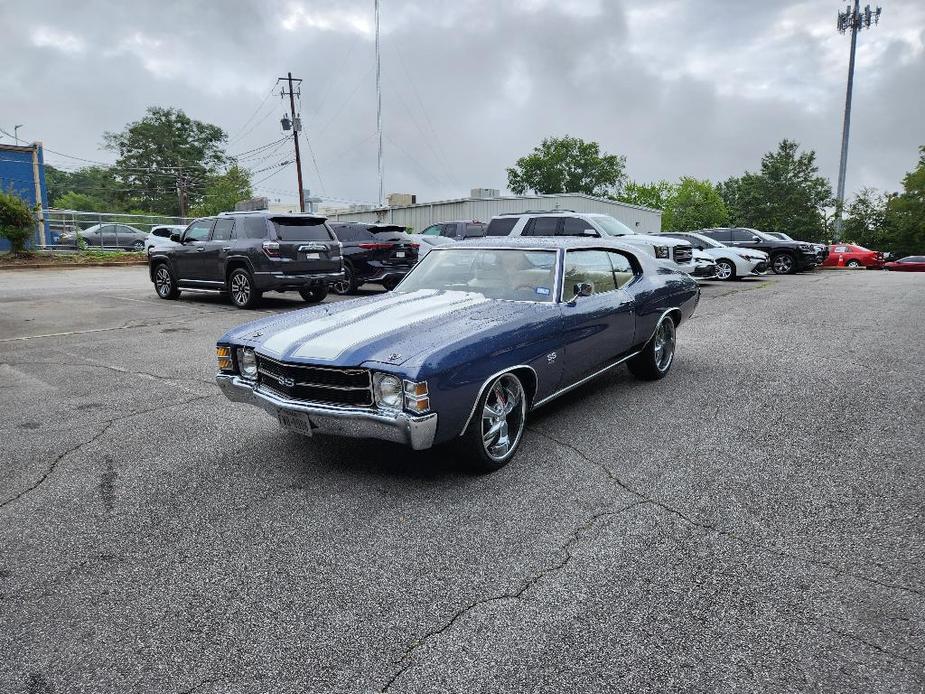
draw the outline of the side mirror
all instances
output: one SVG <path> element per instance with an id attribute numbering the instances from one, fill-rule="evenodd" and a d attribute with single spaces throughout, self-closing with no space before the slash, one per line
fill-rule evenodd
<path id="1" fill-rule="evenodd" d="M 171 241 L 179 243 L 182 242 L 182 235 L 178 232 L 172 232 L 169 237 Z"/>
<path id="2" fill-rule="evenodd" d="M 591 283 L 583 282 L 579 282 L 574 285 L 574 298 L 591 296 L 593 293 L 593 286 Z"/>
<path id="3" fill-rule="evenodd" d="M 759 237 L 755 236 L 753 236 L 751 240 L 751 241 L 756 242 L 760 242 L 761 240 Z"/>

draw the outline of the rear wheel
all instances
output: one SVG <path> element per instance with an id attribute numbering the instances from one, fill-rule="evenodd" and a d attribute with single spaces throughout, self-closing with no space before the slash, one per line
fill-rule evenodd
<path id="1" fill-rule="evenodd" d="M 308 303 L 318 303 L 324 300 L 328 293 L 328 287 L 323 284 L 318 284 L 300 288 L 299 293 L 303 300 Z"/>
<path id="2" fill-rule="evenodd" d="M 772 257 L 771 263 L 773 272 L 780 275 L 787 274 L 793 274 L 796 270 L 796 265 L 793 256 L 788 253 L 778 253 Z"/>
<path id="3" fill-rule="evenodd" d="M 499 469 L 508 463 L 514 456 L 521 442 L 526 420 L 527 404 L 527 395 L 520 380 L 514 373 L 505 373 L 494 379 L 485 390 L 478 401 L 473 418 L 465 435 L 470 449 L 472 467 L 479 472 L 491 472 Z"/>
<path id="4" fill-rule="evenodd" d="M 716 262 L 716 278 L 720 280 L 727 280 L 736 279 L 736 272 L 734 263 L 730 260 L 726 259 L 718 259 Z"/>
<path id="5" fill-rule="evenodd" d="M 228 290 L 232 303 L 239 308 L 249 309 L 253 308 L 259 303 L 262 293 L 258 291 L 254 288 L 252 275 L 246 268 L 236 268 L 231 272 L 228 282 Z"/>
<path id="6" fill-rule="evenodd" d="M 676 330 L 675 321 L 670 315 L 666 315 L 659 323 L 653 336 L 640 353 L 628 361 L 628 367 L 632 374 L 638 378 L 645 380 L 658 380 L 664 377 L 670 369 L 674 358 L 676 346 Z"/>
<path id="7" fill-rule="evenodd" d="M 134 242 L 132 246 L 132 250 L 138 252 L 142 251 L 144 248 L 144 242 L 140 240 Z"/>
<path id="8" fill-rule="evenodd" d="M 176 281 L 170 268 L 166 263 L 162 262 L 156 267 L 154 274 L 154 283 L 156 291 L 159 297 L 166 300 L 174 300 L 178 298 L 180 294 Z"/>
<path id="9" fill-rule="evenodd" d="M 353 269 L 351 265 L 345 263 L 344 270 L 344 278 L 331 283 L 330 284 L 331 289 L 338 295 L 346 295 L 354 293 L 357 288 L 356 281 Z"/>
<path id="10" fill-rule="evenodd" d="M 859 268 L 862 266 L 860 262 L 852 259 L 853 260 L 848 261 L 846 265 L 847 267 L 852 268 Z"/>

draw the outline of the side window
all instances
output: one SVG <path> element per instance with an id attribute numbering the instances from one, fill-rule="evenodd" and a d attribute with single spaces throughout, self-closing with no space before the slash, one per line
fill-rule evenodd
<path id="1" fill-rule="evenodd" d="M 704 232 L 704 234 L 720 242 L 728 242 L 732 240 L 732 234 L 730 230 L 726 229 L 720 230 L 708 230 Z"/>
<path id="2" fill-rule="evenodd" d="M 737 242 L 750 242 L 753 240 L 754 234 L 750 231 L 742 229 L 733 229 L 732 232 L 732 241 Z"/>
<path id="3" fill-rule="evenodd" d="M 468 238 L 481 237 L 485 235 L 485 224 L 469 223 L 465 225 L 465 237 Z"/>
<path id="4" fill-rule="evenodd" d="M 421 233 L 422 235 L 431 236 L 439 236 L 441 232 L 440 225 L 432 225 L 424 229 Z"/>
<path id="5" fill-rule="evenodd" d="M 190 224 L 184 233 L 184 240 L 201 241 L 208 240 L 211 229 L 213 223 L 213 219 L 203 219 L 201 220 L 197 220 Z"/>
<path id="6" fill-rule="evenodd" d="M 241 239 L 263 239 L 267 237 L 267 226 L 266 219 L 261 216 L 242 216 L 237 218 L 237 222 L 233 231 L 234 238 Z"/>
<path id="7" fill-rule="evenodd" d="M 92 235 L 97 236 L 103 233 L 111 233 L 112 225 L 105 225 L 89 232 L 88 231 L 88 235 Z"/>
<path id="8" fill-rule="evenodd" d="M 635 272 L 632 264 L 627 256 L 615 251 L 612 251 L 608 253 L 613 268 L 615 284 L 617 288 L 621 288 L 634 278 Z"/>
<path id="9" fill-rule="evenodd" d="M 232 230 L 234 226 L 234 220 L 230 218 L 221 218 L 216 220 L 212 234 L 212 240 L 229 240 L 232 236 Z"/>
<path id="10" fill-rule="evenodd" d="M 833 252 L 838 253 L 844 253 L 848 251 L 847 247 L 843 246 L 838 246 L 834 247 Z"/>
<path id="11" fill-rule="evenodd" d="M 441 235 L 447 237 L 452 238 L 456 238 L 456 223 L 444 223 L 440 225 L 441 232 L 440 230 Z"/>
<path id="12" fill-rule="evenodd" d="M 565 300 L 569 300 L 574 292 L 575 286 L 580 283 L 589 283 L 593 286 L 595 295 L 617 289 L 615 278 L 614 268 L 609 257 L 610 253 L 600 250 L 571 250 L 566 253 L 563 295 Z"/>
<path id="13" fill-rule="evenodd" d="M 561 235 L 568 236 L 585 236 L 584 232 L 587 230 L 593 231 L 593 236 L 599 236 L 599 233 L 593 229 L 592 225 L 588 222 L 578 218 L 568 217 L 564 219 L 564 224 Z"/>
<path id="14" fill-rule="evenodd" d="M 556 236 L 560 218 L 556 217 L 537 217 L 529 220 L 526 225 L 522 234 L 524 236 Z"/>
<path id="15" fill-rule="evenodd" d="M 514 216 L 509 217 L 502 217 L 490 220 L 486 232 L 486 236 L 508 236 L 511 232 L 518 221 L 518 217 Z"/>

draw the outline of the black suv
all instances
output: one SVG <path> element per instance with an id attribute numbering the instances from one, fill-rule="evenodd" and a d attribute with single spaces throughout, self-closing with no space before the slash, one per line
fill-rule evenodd
<path id="1" fill-rule="evenodd" d="M 771 270 L 776 274 L 790 274 L 815 267 L 818 263 L 816 249 L 809 243 L 782 240 L 757 230 L 745 228 L 715 228 L 696 231 L 726 245 L 744 248 L 751 248 L 769 253 Z"/>
<path id="2" fill-rule="evenodd" d="M 343 279 L 343 262 L 340 245 L 323 217 L 305 214 L 279 214 L 267 212 L 241 212 L 194 220 L 183 232 L 171 235 L 171 239 L 180 245 L 153 248 L 149 260 L 150 277 L 159 296 L 164 299 L 177 299 L 181 289 L 211 290 L 227 293 L 235 305 L 241 308 L 253 308 L 259 301 L 264 291 L 283 291 L 297 290 L 307 303 L 321 302 L 328 293 L 328 282 Z"/>
<path id="3" fill-rule="evenodd" d="M 406 275 L 418 260 L 418 244 L 401 239 L 406 236 L 403 226 L 331 221 L 329 225 L 338 239 L 342 243 L 344 260 L 344 275 L 342 279 L 331 283 L 332 290 L 339 294 L 350 294 L 355 292 L 359 286 L 365 283 L 377 283 L 390 291 Z"/>

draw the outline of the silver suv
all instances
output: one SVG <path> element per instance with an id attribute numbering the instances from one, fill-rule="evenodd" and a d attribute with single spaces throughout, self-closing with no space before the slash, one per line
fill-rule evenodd
<path id="1" fill-rule="evenodd" d="M 610 215 L 595 213 L 583 213 L 559 210 L 558 211 L 501 214 L 492 218 L 486 231 L 486 236 L 562 236 L 619 237 L 621 241 L 637 246 L 672 269 L 689 274 L 694 272 L 693 251 L 691 244 L 685 241 L 659 236 L 637 234 Z"/>

